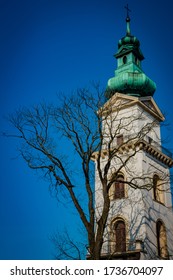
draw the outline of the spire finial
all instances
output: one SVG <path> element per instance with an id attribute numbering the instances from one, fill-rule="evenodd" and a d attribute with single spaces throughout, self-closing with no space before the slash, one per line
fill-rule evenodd
<path id="1" fill-rule="evenodd" d="M 128 3 L 127 6 L 123 7 L 127 10 L 127 15 L 126 19 L 127 27 L 126 35 L 130 35 L 131 31 L 130 33 L 130 21 L 129 12 L 131 12 L 131 11 L 128 6 Z"/>
<path id="2" fill-rule="evenodd" d="M 127 15 L 126 20 L 129 19 L 130 21 L 129 12 L 131 12 L 131 11 L 128 6 L 128 3 L 127 6 L 123 7 L 127 10 Z"/>

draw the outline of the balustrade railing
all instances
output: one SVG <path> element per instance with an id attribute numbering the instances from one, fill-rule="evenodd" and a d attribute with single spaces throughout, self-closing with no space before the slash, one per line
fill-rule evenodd
<path id="1" fill-rule="evenodd" d="M 112 255 L 121 253 L 136 252 L 138 250 L 142 250 L 143 244 L 143 242 L 137 240 L 137 241 L 122 242 L 118 244 L 115 243 L 117 242 L 110 241 L 112 242 L 105 243 L 102 248 L 102 254 L 107 255 Z"/>

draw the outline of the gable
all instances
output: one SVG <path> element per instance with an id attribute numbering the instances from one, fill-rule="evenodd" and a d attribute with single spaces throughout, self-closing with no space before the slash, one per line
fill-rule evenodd
<path id="1" fill-rule="evenodd" d="M 103 110 L 102 113 L 110 111 L 111 112 L 124 109 L 124 108 L 133 106 L 136 104 L 137 104 L 160 121 L 164 121 L 164 117 L 161 111 L 160 110 L 152 97 L 139 97 L 131 96 L 117 92 L 106 102 L 102 109 Z"/>
<path id="2" fill-rule="evenodd" d="M 156 117 L 161 121 L 164 121 L 165 118 L 152 97 L 142 97 L 141 99 L 140 97 L 140 102 L 143 107 Z"/>

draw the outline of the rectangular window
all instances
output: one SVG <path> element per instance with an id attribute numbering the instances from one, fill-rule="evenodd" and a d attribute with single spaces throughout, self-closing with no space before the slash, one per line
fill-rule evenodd
<path id="1" fill-rule="evenodd" d="M 121 145 L 123 142 L 123 135 L 119 135 L 118 137 L 117 135 L 117 145 Z"/>

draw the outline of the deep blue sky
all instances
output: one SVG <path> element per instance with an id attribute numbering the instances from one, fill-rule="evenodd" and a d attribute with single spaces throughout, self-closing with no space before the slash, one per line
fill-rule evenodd
<path id="1" fill-rule="evenodd" d="M 75 0 L 0 0 L 0 117 L 1 131 L 10 130 L 4 116 L 12 112 L 20 106 L 30 106 L 44 100 L 58 102 L 56 94 L 61 91 L 67 94 L 79 87 L 87 86 L 90 81 L 100 81 L 102 85 L 106 86 L 107 80 L 114 75 L 116 64 L 113 54 L 117 51 L 117 41 L 125 35 L 125 20 L 126 14 L 124 8 L 127 2 L 123 0 L 85 0 L 81 1 Z M 65 226 L 65 220 L 69 220 L 73 211 L 69 209 L 63 209 L 49 193 L 48 184 L 31 171 L 21 159 L 17 157 L 15 140 L 1 137 L 0 176 L 0 259 L 52 259 L 55 251 L 48 237 Z M 172 15 L 173 5 L 171 0 L 160 1 L 148 0 L 143 1 L 135 0 L 128 0 L 129 6 L 132 11 L 131 16 L 131 30 L 133 35 L 137 36 L 141 43 L 141 48 L 145 58 L 143 68 L 147 75 L 157 83 L 157 90 L 154 97 L 157 103 L 167 117 L 167 122 L 171 125 L 163 131 L 163 138 L 168 137 L 169 142 L 165 145 L 172 149 L 173 145 L 173 115 L 172 104 L 173 58 L 172 54 L 173 46 L 172 32 L 173 26 L 173 19 Z M 74 227 L 71 222 L 70 226 Z"/>

